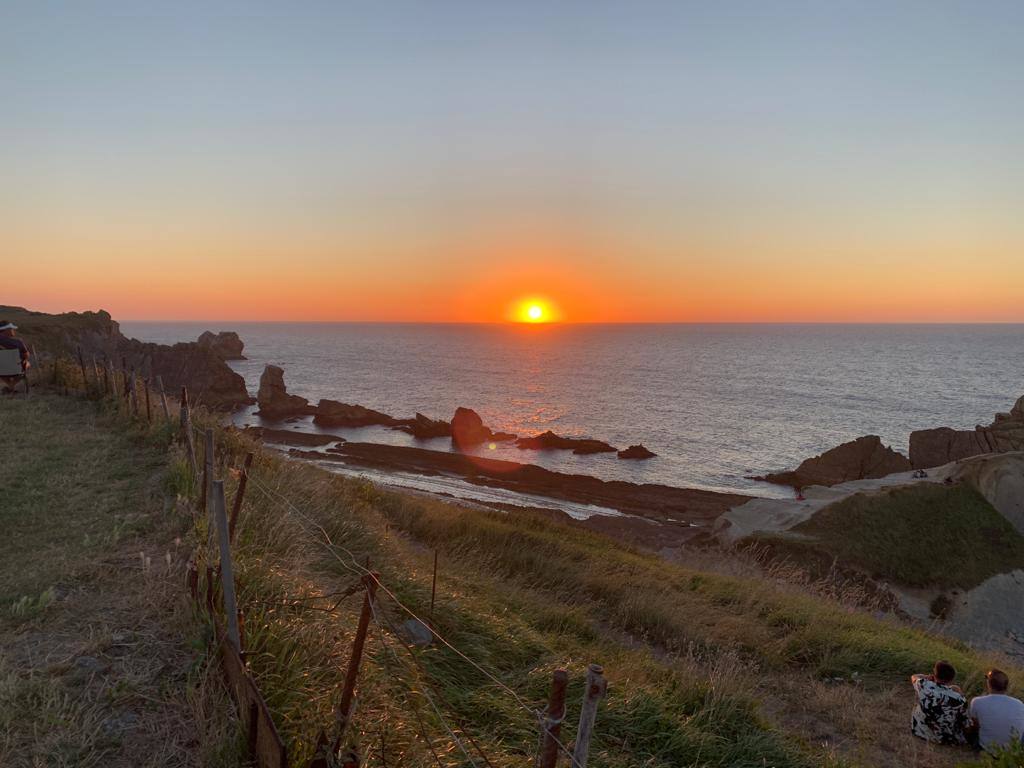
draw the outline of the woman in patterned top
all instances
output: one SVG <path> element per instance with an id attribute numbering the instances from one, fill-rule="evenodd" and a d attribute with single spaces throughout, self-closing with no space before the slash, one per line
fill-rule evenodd
<path id="1" fill-rule="evenodd" d="M 948 661 L 937 661 L 931 675 L 915 674 L 910 679 L 919 700 L 912 713 L 911 730 L 914 735 L 931 742 L 950 745 L 962 745 L 966 743 L 967 707 L 966 700 L 960 688 L 953 684 L 956 674 L 955 668 Z"/>

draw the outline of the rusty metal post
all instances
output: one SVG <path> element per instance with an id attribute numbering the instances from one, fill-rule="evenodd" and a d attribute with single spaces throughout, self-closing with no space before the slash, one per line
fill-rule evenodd
<path id="1" fill-rule="evenodd" d="M 546 714 L 542 717 L 540 744 L 535 765 L 539 768 L 555 768 L 558 756 L 559 745 L 558 740 L 560 734 L 561 724 L 565 714 L 565 699 L 568 677 L 565 670 L 556 670 L 553 674 L 548 706 Z"/>
<path id="2" fill-rule="evenodd" d="M 228 536 L 228 525 L 223 480 L 212 480 L 211 485 L 212 506 L 219 540 L 221 585 L 224 601 L 224 608 L 227 621 L 227 632 L 236 652 L 241 653 L 241 642 L 230 544 Z M 208 439 L 212 442 L 212 430 L 208 430 Z"/>
<path id="3" fill-rule="evenodd" d="M 240 478 L 229 522 L 229 540 L 233 542 L 235 536 L 237 524 L 244 499 L 248 477 L 248 473 L 250 469 L 254 458 L 254 454 L 250 452 L 246 456 L 243 467 L 240 473 Z"/>
<path id="4" fill-rule="evenodd" d="M 161 398 L 163 412 L 166 421 L 170 422 L 171 418 L 167 401 L 166 393 L 162 379 L 162 377 L 158 375 L 156 379 L 157 384 Z"/>
<path id="5" fill-rule="evenodd" d="M 603 668 L 597 664 L 589 664 L 586 680 L 586 687 L 583 698 L 580 717 L 572 759 L 572 768 L 586 768 L 598 705 L 601 698 L 605 695 L 607 688 L 607 683 L 603 675 Z"/>
<path id="6" fill-rule="evenodd" d="M 369 624 L 372 616 L 372 602 L 375 596 L 379 575 L 375 572 L 366 575 L 362 578 L 365 589 L 364 599 L 341 696 L 335 712 L 338 729 L 338 734 L 334 744 L 334 754 L 337 754 L 341 747 L 351 718 L 355 688 Z"/>

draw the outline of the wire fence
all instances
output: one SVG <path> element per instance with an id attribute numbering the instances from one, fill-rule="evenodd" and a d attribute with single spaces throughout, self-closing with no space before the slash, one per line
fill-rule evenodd
<path id="1" fill-rule="evenodd" d="M 212 433 L 192 423 L 192 405 L 183 386 L 176 420 L 160 377 L 140 377 L 123 362 L 119 369 L 109 360 L 87 364 L 80 350 L 75 361 L 53 360 L 51 384 L 62 391 L 111 401 L 133 419 L 156 420 L 177 431 L 177 437 L 187 454 L 197 499 L 210 530 L 204 546 L 201 541 L 190 569 L 190 590 L 200 603 L 198 575 L 204 563 L 207 569 L 206 607 L 210 610 L 226 675 L 248 733 L 250 752 L 257 766 L 287 766 L 288 759 L 269 710 L 247 665 L 238 606 L 234 604 L 234 578 L 229 586 L 222 579 L 232 573 L 231 544 L 247 484 L 256 490 L 273 510 L 288 516 L 305 536 L 357 580 L 346 587 L 316 594 L 282 595 L 273 599 L 249 598 L 254 607 L 283 607 L 335 614 L 346 599 L 362 592 L 364 605 L 341 701 L 351 698 L 369 625 L 373 625 L 386 671 L 409 692 L 416 733 L 438 768 L 446 768 L 424 716 L 424 705 L 440 727 L 440 736 L 469 768 L 495 768 L 495 763 L 453 706 L 387 609 L 387 605 L 430 634 L 431 640 L 480 675 L 513 706 L 526 715 L 539 736 L 535 768 L 554 768 L 559 753 L 567 757 L 570 768 L 586 768 L 586 750 L 571 749 L 560 738 L 559 726 L 564 718 L 564 681 L 560 704 L 553 696 L 546 711 L 478 661 L 416 612 L 344 543 L 336 540 L 319 520 L 253 472 L 250 456 L 237 474 L 240 480 L 230 520 L 223 497 L 223 483 L 213 477 L 217 466 Z M 332 743 L 323 732 L 311 768 L 361 765 L 362 761 L 354 752 L 343 754 L 341 749 L 351 711 L 337 711 L 338 732 Z M 216 616 L 219 577 L 227 628 Z M 197 446 L 204 446 L 201 485 Z M 75 366 L 81 371 L 81 389 L 71 371 Z M 221 515 L 219 534 L 211 517 Z M 382 731 L 381 764 L 386 765 Z M 160 405 L 154 418 L 154 402 Z M 215 542 L 221 540 L 219 555 Z M 579 737 L 584 731 L 582 719 Z"/>

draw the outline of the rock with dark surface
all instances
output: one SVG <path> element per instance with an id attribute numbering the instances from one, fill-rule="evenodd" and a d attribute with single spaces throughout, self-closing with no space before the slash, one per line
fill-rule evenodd
<path id="1" fill-rule="evenodd" d="M 625 449 L 618 452 L 618 458 L 623 459 L 646 459 L 658 456 L 641 444 L 636 445 L 632 445 Z"/>
<path id="2" fill-rule="evenodd" d="M 560 436 L 549 430 L 535 436 L 519 438 L 516 442 L 516 446 L 521 449 L 546 450 L 572 450 L 573 454 L 584 455 L 617 451 L 614 447 L 601 441 L 587 438 L 568 438 Z"/>
<path id="3" fill-rule="evenodd" d="M 982 454 L 1007 452 L 1024 450 L 1024 397 L 1020 397 L 1008 413 L 997 413 L 992 423 L 987 426 L 978 425 L 974 430 L 955 430 L 947 427 L 919 430 L 911 433 L 909 446 L 910 460 L 915 468 L 925 469 Z"/>
<path id="4" fill-rule="evenodd" d="M 358 405 L 354 405 L 326 399 L 321 399 L 315 409 L 314 423 L 321 426 L 342 427 L 360 427 L 376 425 L 387 426 L 394 426 L 398 423 L 396 419 L 389 415 Z"/>
<path id="5" fill-rule="evenodd" d="M 486 442 L 498 442 L 515 440 L 517 435 L 501 432 L 494 432 L 483 424 L 482 420 L 478 413 L 472 409 L 458 406 L 451 422 L 451 435 L 453 445 L 460 449 L 472 448 Z"/>
<path id="6" fill-rule="evenodd" d="M 237 333 L 232 331 L 225 331 L 215 334 L 210 331 L 204 331 L 197 340 L 197 344 L 201 347 L 209 348 L 223 360 L 245 360 L 243 353 L 244 344 Z"/>
<path id="7" fill-rule="evenodd" d="M 452 433 L 451 423 L 441 420 L 434 420 L 420 413 L 416 413 L 414 418 L 404 420 L 394 428 L 406 432 L 419 440 L 423 440 L 441 437 L 450 437 Z"/>
<path id="8" fill-rule="evenodd" d="M 259 409 L 257 414 L 263 418 L 274 420 L 281 420 L 298 415 L 307 415 L 313 411 L 306 398 L 288 394 L 284 381 L 284 370 L 278 366 L 267 364 L 261 376 L 257 398 Z"/>
<path id="9" fill-rule="evenodd" d="M 149 343 L 127 338 L 121 332 L 118 324 L 106 311 L 53 314 L 30 311 L 20 307 L 0 306 L 0 316 L 19 325 L 18 334 L 35 353 L 41 362 L 64 356 L 75 357 L 80 349 L 86 363 L 110 361 L 117 370 L 124 366 L 156 384 L 159 376 L 169 397 L 174 397 L 183 385 L 188 388 L 192 402 L 216 409 L 228 410 L 252 402 L 242 377 L 230 369 L 221 357 L 210 349 L 195 342 L 185 342 L 172 345 Z"/>
<path id="10" fill-rule="evenodd" d="M 282 445 L 306 447 L 317 447 L 346 441 L 342 436 L 330 434 L 305 432 L 292 429 L 278 429 L 250 426 L 243 431 L 264 442 Z"/>
<path id="11" fill-rule="evenodd" d="M 869 478 L 880 478 L 897 472 L 908 471 L 913 468 L 910 460 L 883 444 L 877 435 L 867 435 L 831 449 L 818 456 L 803 461 L 796 470 L 762 476 L 755 479 L 801 488 L 813 485 L 829 486 L 848 481 Z"/>

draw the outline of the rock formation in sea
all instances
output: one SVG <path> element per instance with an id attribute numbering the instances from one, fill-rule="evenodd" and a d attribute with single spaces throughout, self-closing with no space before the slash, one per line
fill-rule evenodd
<path id="1" fill-rule="evenodd" d="M 387 426 L 394 426 L 397 420 L 390 415 L 359 405 L 353 405 L 327 399 L 321 399 L 315 409 L 314 423 L 321 426 L 344 427 L 352 428 L 376 425 Z"/>
<path id="2" fill-rule="evenodd" d="M 658 456 L 648 449 L 642 444 L 630 445 L 627 449 L 618 451 L 618 458 L 623 459 L 646 459 Z"/>
<path id="3" fill-rule="evenodd" d="M 417 412 L 413 419 L 402 420 L 394 428 L 411 434 L 415 439 L 424 440 L 439 437 L 450 437 L 452 433 L 451 423 L 441 420 L 435 420 Z"/>
<path id="4" fill-rule="evenodd" d="M 110 361 L 118 370 L 124 366 L 156 384 L 157 376 L 161 379 L 168 396 L 173 398 L 183 385 L 187 387 L 194 402 L 216 409 L 230 409 L 252 402 L 242 377 L 233 371 L 211 348 L 192 342 L 169 345 L 149 343 L 127 338 L 121 333 L 118 323 L 105 311 L 52 314 L 30 311 L 20 307 L 0 306 L 0 316 L 10 320 L 19 326 L 19 335 L 42 361 L 64 355 L 75 359 L 80 349 L 85 363 Z"/>
<path id="5" fill-rule="evenodd" d="M 284 381 L 284 371 L 280 366 L 267 364 L 261 376 L 257 396 L 259 408 L 257 414 L 263 418 L 274 420 L 281 420 L 291 417 L 311 414 L 314 409 L 309 404 L 307 399 L 296 395 L 288 394 Z"/>
<path id="6" fill-rule="evenodd" d="M 912 469 L 911 461 L 892 449 L 882 444 L 880 437 L 872 434 L 842 444 L 815 457 L 804 460 L 796 470 L 759 476 L 754 479 L 801 488 L 813 485 L 829 486 L 848 481 L 870 478 L 879 478 L 894 473 Z"/>
<path id="7" fill-rule="evenodd" d="M 925 469 L 981 454 L 1024 450 L 1024 395 L 1016 401 L 1009 413 L 997 413 L 992 423 L 987 426 L 978 425 L 974 430 L 955 430 L 948 427 L 942 427 L 913 431 L 910 436 L 909 447 L 910 460 L 915 468 Z"/>
<path id="8" fill-rule="evenodd" d="M 616 452 L 616 448 L 602 441 L 585 438 L 568 438 L 560 436 L 549 430 L 535 436 L 519 438 L 516 442 L 516 446 L 521 449 L 548 450 L 571 450 L 575 454 L 583 455 L 607 452 Z"/>
<path id="9" fill-rule="evenodd" d="M 223 360 L 243 360 L 247 359 L 243 354 L 244 344 L 237 333 L 232 331 L 223 331 L 215 334 L 210 331 L 205 331 L 198 337 L 197 344 L 201 347 L 209 348 Z"/>
<path id="10" fill-rule="evenodd" d="M 515 440 L 517 435 L 500 432 L 494 432 L 484 424 L 478 413 L 472 409 L 458 406 L 451 421 L 451 435 L 453 445 L 461 449 L 471 448 L 486 442 L 495 442 Z"/>

